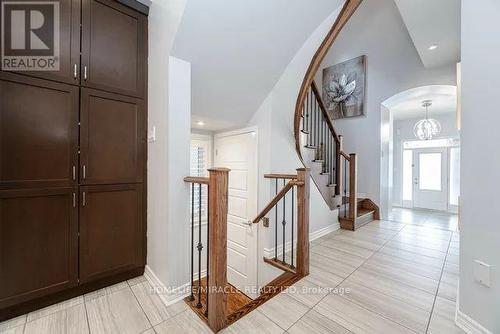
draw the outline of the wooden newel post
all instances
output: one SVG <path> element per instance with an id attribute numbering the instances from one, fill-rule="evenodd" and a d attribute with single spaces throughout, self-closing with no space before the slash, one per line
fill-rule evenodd
<path id="1" fill-rule="evenodd" d="M 208 297 L 208 325 L 215 333 L 225 327 L 227 312 L 227 253 L 227 224 L 228 202 L 228 179 L 229 169 L 225 168 L 213 168 L 209 170 L 209 220 L 209 263 L 208 286 L 207 299 Z"/>
<path id="2" fill-rule="evenodd" d="M 305 276 L 309 274 L 309 211 L 310 189 L 310 177 L 308 168 L 299 168 L 297 171 L 297 181 L 303 182 L 303 186 L 298 186 L 297 193 L 297 213 L 298 219 L 297 224 L 297 263 L 296 268 L 297 274 Z"/>
<path id="3" fill-rule="evenodd" d="M 349 218 L 354 221 L 357 217 L 357 154 L 351 153 L 349 163 Z"/>

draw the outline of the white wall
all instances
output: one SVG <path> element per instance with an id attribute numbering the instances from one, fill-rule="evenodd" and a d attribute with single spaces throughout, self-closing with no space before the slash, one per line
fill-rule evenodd
<path id="1" fill-rule="evenodd" d="M 363 55 L 367 56 L 367 78 L 365 109 L 367 116 L 335 121 L 335 126 L 339 134 L 344 136 L 344 145 L 346 152 L 358 153 L 359 163 L 358 192 L 367 194 L 375 202 L 380 203 L 381 112 L 381 103 L 388 98 L 402 91 L 419 86 L 435 84 L 455 84 L 455 64 L 443 67 L 428 69 L 424 68 L 393 0 L 364 0 L 339 35 L 338 39 L 334 43 L 316 76 L 316 82 L 321 88 L 322 69 L 349 59 Z"/>
<path id="2" fill-rule="evenodd" d="M 462 141 L 461 178 L 460 271 L 459 310 L 493 333 L 500 333 L 500 225 L 498 219 L 497 203 L 499 198 L 500 170 L 500 157 L 498 146 L 500 135 L 498 128 L 500 121 L 498 101 L 500 82 L 500 73 L 498 63 L 500 48 L 500 25 L 498 21 L 500 14 L 500 2 L 493 0 L 476 1 L 470 0 L 462 0 L 462 124 L 461 137 Z M 475 282 L 473 278 L 473 262 L 475 258 L 491 265 L 491 287 L 487 288 Z"/>
<path id="3" fill-rule="evenodd" d="M 168 254 L 181 254 L 176 246 L 183 247 L 182 239 L 175 237 L 179 233 L 176 224 L 188 223 L 184 210 L 176 210 L 175 204 L 176 198 L 170 195 L 179 190 L 178 199 L 186 198 L 181 207 L 186 207 L 187 199 L 187 190 L 181 178 L 189 173 L 189 141 L 190 117 L 189 102 L 186 98 L 188 86 L 189 64 L 173 60 L 173 65 L 169 60 L 169 55 L 186 0 L 155 0 L 150 9 L 149 20 L 148 99 L 148 128 L 156 127 L 156 141 L 148 144 L 148 199 L 147 264 L 165 286 L 188 282 L 182 270 L 178 270 L 177 266 L 185 266 L 181 261 L 186 260 Z M 178 169 L 172 168 L 174 162 Z M 188 248 L 185 253 L 189 256 Z M 184 151 L 176 157 L 180 151 Z M 170 84 L 175 81 L 175 85 Z"/>
<path id="4" fill-rule="evenodd" d="M 416 118 L 414 119 L 396 120 L 393 126 L 394 130 L 393 134 L 394 140 L 394 151 L 393 158 L 394 156 L 393 181 L 393 204 L 397 206 L 402 206 L 402 145 L 403 141 L 412 140 L 416 140 L 413 130 L 415 123 L 422 118 Z M 445 138 L 459 138 L 460 136 L 459 132 L 456 127 L 456 118 L 454 113 L 449 115 L 435 115 L 431 117 L 440 122 L 442 129 L 440 135 L 434 139 Z"/>
<path id="5" fill-rule="evenodd" d="M 255 113 L 248 125 L 257 126 L 259 130 L 259 208 L 262 209 L 274 195 L 274 183 L 262 176 L 267 173 L 296 173 L 296 169 L 303 166 L 298 157 L 295 147 L 295 142 L 293 130 L 295 103 L 303 79 L 312 57 L 334 22 L 341 8 L 340 6 L 313 32 L 306 42 L 299 50 L 288 65 L 280 78 L 261 106 Z M 311 182 L 310 231 L 311 233 L 327 228 L 336 228 L 338 224 L 337 211 L 330 210 L 313 182 Z M 259 248 L 269 248 L 274 247 L 274 238 L 271 229 L 267 229 L 261 235 Z"/>

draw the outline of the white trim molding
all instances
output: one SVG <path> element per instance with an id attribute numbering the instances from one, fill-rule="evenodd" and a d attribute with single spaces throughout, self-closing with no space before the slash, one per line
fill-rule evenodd
<path id="1" fill-rule="evenodd" d="M 326 227 L 310 233 L 309 236 L 309 241 L 311 242 L 339 229 L 340 229 L 340 224 L 341 223 L 337 222 L 333 224 Z M 270 258 L 274 257 L 274 253 L 275 249 L 274 247 L 272 248 L 264 248 L 264 255 L 266 258 Z M 291 241 L 287 241 L 285 245 L 285 252 L 287 252 L 291 251 Z M 282 244 L 278 246 L 278 256 L 283 254 L 282 253 Z"/>
<path id="2" fill-rule="evenodd" d="M 464 313 L 462 312 L 457 308 L 456 312 L 455 321 L 456 325 L 467 333 L 472 334 L 492 334 L 494 333 L 490 331 L 481 325 L 476 321 Z"/>
<path id="3" fill-rule="evenodd" d="M 150 267 L 146 264 L 144 275 L 154 291 L 160 298 L 165 305 L 168 306 L 180 301 L 189 295 L 190 289 L 190 282 L 178 287 L 171 289 L 167 288 L 155 274 Z"/>

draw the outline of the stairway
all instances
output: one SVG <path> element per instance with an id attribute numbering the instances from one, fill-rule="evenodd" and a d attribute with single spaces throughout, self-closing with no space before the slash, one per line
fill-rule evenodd
<path id="1" fill-rule="evenodd" d="M 305 166 L 309 168 L 311 177 L 330 210 L 338 209 L 340 225 L 342 229 L 354 230 L 371 221 L 379 219 L 379 207 L 368 198 L 357 199 L 357 154 L 348 154 L 343 151 L 343 138 L 337 134 L 314 80 L 305 94 L 300 114 L 296 116 L 296 124 L 300 130 L 295 134 L 297 150 L 300 157 Z"/>

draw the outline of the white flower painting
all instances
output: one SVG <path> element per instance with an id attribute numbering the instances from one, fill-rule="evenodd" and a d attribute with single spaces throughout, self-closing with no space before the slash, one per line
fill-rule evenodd
<path id="1" fill-rule="evenodd" d="M 361 56 L 329 67 L 323 70 L 323 99 L 331 117 L 334 119 L 340 119 L 365 115 L 364 106 L 365 84 L 365 74 L 366 70 L 365 63 L 365 56 Z"/>

